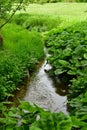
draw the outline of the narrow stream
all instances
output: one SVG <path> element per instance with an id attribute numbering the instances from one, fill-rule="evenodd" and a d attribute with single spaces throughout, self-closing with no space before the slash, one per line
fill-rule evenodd
<path id="1" fill-rule="evenodd" d="M 48 70 L 52 67 L 50 65 L 46 64 L 46 58 L 44 62 L 42 65 L 39 70 L 35 73 L 35 77 L 34 78 L 30 83 L 27 91 L 25 95 L 24 100 L 30 102 L 32 105 L 33 103 L 36 104 L 44 109 L 49 110 L 51 110 L 53 112 L 57 112 L 61 111 L 65 113 L 66 114 L 68 114 L 67 109 L 67 98 L 66 96 L 62 96 L 55 92 L 57 92 L 57 83 L 55 88 L 55 84 L 51 77 L 49 77 L 47 73 L 43 70 Z M 47 51 L 46 53 L 47 55 L 45 56 L 48 56 Z"/>

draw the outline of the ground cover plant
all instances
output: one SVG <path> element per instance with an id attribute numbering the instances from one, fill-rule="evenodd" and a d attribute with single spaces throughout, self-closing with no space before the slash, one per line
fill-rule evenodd
<path id="1" fill-rule="evenodd" d="M 68 81 L 68 86 L 71 91 L 72 92 L 68 95 L 68 99 L 70 108 L 70 114 L 71 116 L 75 116 L 80 120 L 81 124 L 77 123 L 78 124 L 78 128 L 82 130 L 87 128 L 87 115 L 86 117 L 87 111 L 86 109 L 87 105 L 87 80 L 86 76 L 87 72 L 87 22 L 82 22 L 69 27 L 64 28 L 60 29 L 62 28 L 55 29 L 51 31 L 48 33 L 46 41 L 49 52 L 51 55 L 48 59 L 48 64 L 49 62 L 52 66 L 51 74 L 52 74 L 55 76 L 60 77 L 62 82 L 67 83 Z"/>
<path id="2" fill-rule="evenodd" d="M 11 109 L 7 109 L 7 107 L 0 103 L 1 108 L 0 110 L 3 109 L 3 113 L 1 118 L 0 119 L 0 129 L 5 130 L 50 130 L 48 129 L 53 130 L 71 130 L 72 124 L 73 124 L 70 117 L 66 115 L 65 115 L 62 113 L 52 113 L 49 111 L 45 111 L 41 108 L 39 108 L 39 107 L 35 105 L 36 106 L 32 106 L 27 102 L 25 102 L 21 101 L 19 106 L 18 108 L 12 107 Z"/>
<path id="3" fill-rule="evenodd" d="M 19 84 L 23 78 L 24 77 L 25 77 L 27 73 L 26 72 L 27 69 L 32 72 L 35 70 L 35 67 L 39 60 L 40 60 L 44 57 L 43 46 L 42 39 L 40 35 L 38 33 L 34 32 L 29 32 L 26 30 L 21 28 L 14 24 L 9 24 L 5 26 L 2 31 L 3 37 L 4 37 L 3 48 L 0 49 L 0 96 L 0 100 L 2 100 L 6 98 L 6 96 L 9 96 L 15 90 L 16 90 Z"/>

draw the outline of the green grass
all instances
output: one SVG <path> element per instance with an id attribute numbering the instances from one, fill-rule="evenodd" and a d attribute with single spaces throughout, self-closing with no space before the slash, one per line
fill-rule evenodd
<path id="1" fill-rule="evenodd" d="M 20 21 L 21 24 L 25 27 L 27 27 L 29 24 L 29 28 L 30 26 L 29 30 L 33 30 L 31 29 L 38 31 L 38 30 L 43 31 L 48 31 L 53 28 L 59 27 L 60 25 L 60 27 L 69 26 L 82 21 L 86 21 L 87 19 L 87 11 L 86 13 L 87 7 L 87 3 L 78 3 L 72 2 L 74 3 L 64 2 L 60 2 L 56 3 L 52 3 L 38 4 L 28 4 L 30 5 L 26 8 L 26 12 L 25 12 L 23 11 L 17 13 L 19 16 L 20 14 L 20 13 L 24 13 L 25 15 L 25 16 L 24 16 L 26 20 L 24 22 L 24 19 L 20 19 L 20 15 L 19 17 Z M 17 18 L 18 21 L 18 18 L 16 17 L 13 18 L 16 20 L 15 18 Z M 27 18 L 26 15 L 26 14 L 27 13 Z M 17 20 L 16 23 L 18 22 Z"/>
<path id="2" fill-rule="evenodd" d="M 30 14 L 31 15 L 46 15 L 44 16 L 50 15 L 52 17 L 59 17 L 63 20 L 63 24 L 67 25 L 69 24 L 78 22 L 83 21 L 87 19 L 87 12 L 83 12 L 87 10 L 87 3 L 64 3 L 58 2 L 60 3 L 49 3 L 41 5 L 42 4 L 29 4 L 28 8 L 26 9 L 26 13 Z"/>
<path id="3" fill-rule="evenodd" d="M 3 100 L 11 94 L 17 89 L 19 85 L 22 81 L 25 76 L 27 76 L 26 70 L 29 70 L 29 72 L 33 72 L 35 69 L 37 63 L 42 59 L 43 59 L 44 55 L 44 46 L 42 40 L 42 38 L 40 34 L 36 32 L 30 32 L 15 24 L 8 24 L 3 28 L 2 32 L 4 40 L 3 47 L 0 51 L 0 92 L 1 98 L 0 96 L 0 101 Z"/>
<path id="4" fill-rule="evenodd" d="M 35 32 L 34 31 L 30 32 L 25 29 L 21 28 L 23 27 L 18 26 L 15 24 L 9 24 L 7 25 L 3 28 L 3 32 L 1 33 L 3 33 L 4 41 L 4 48 L 9 50 L 13 52 L 17 51 L 18 52 L 20 53 L 23 48 L 25 47 L 26 51 L 28 51 L 33 54 L 31 55 L 35 57 L 38 59 L 41 57 L 41 53 L 43 57 L 43 51 L 42 38 L 39 33 Z"/>
<path id="5" fill-rule="evenodd" d="M 46 15 L 31 15 L 33 14 L 29 15 L 31 14 L 19 13 L 21 14 L 16 14 L 14 18 L 13 17 L 12 22 L 14 22 L 18 25 L 20 25 L 24 28 L 25 28 L 30 31 L 32 30 L 40 32 L 43 32 L 48 31 L 56 27 L 61 23 L 61 19 L 59 17 Z"/>

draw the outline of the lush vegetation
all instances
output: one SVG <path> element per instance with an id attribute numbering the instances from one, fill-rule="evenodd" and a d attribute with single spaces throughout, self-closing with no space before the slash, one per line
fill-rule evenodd
<path id="1" fill-rule="evenodd" d="M 61 19 L 61 25 L 60 23 L 61 28 L 63 26 L 67 26 L 72 25 L 78 22 L 85 21 L 87 18 L 87 11 L 86 13 L 87 7 L 87 3 L 66 3 L 60 2 L 58 3 L 47 3 L 42 5 L 38 4 L 29 4 L 29 5 L 26 9 L 26 13 L 30 14 L 29 15 L 34 17 L 35 15 L 35 17 L 42 16 L 46 17 L 48 20 L 48 15 L 51 19 L 55 19 L 55 23 L 54 23 L 53 27 L 56 23 L 57 24 L 58 19 L 56 22 L 56 18 L 57 20 L 59 17 L 59 22 Z M 49 23 L 52 22 L 50 19 Z"/>
<path id="2" fill-rule="evenodd" d="M 82 21 L 87 18 L 86 14 L 87 4 L 81 3 L 77 7 L 77 3 L 70 4 L 68 3 L 57 3 L 55 4 L 45 4 L 41 5 L 31 4 L 27 10 L 26 9 L 27 14 L 23 13 L 19 14 L 16 14 L 11 23 L 7 24 L 1 31 L 3 39 L 3 43 L 0 47 L 0 106 L 0 129 L 3 130 L 86 130 L 87 128 L 87 86 L 87 77 L 86 79 L 87 66 L 87 22 L 77 23 L 78 21 Z M 62 113 L 52 113 L 49 111 L 45 111 L 37 106 L 32 106 L 28 103 L 19 101 L 21 102 L 18 108 L 14 107 L 8 107 L 13 103 L 9 102 L 5 102 L 8 97 L 11 97 L 14 91 L 18 89 L 19 85 L 23 82 L 23 80 L 27 75 L 27 69 L 30 74 L 35 71 L 37 63 L 44 58 L 43 45 L 43 40 L 39 32 L 43 32 L 51 30 L 46 36 L 46 45 L 51 55 L 48 59 L 48 63 L 52 64 L 52 70 L 50 71 L 53 76 L 60 77 L 62 81 L 68 85 L 70 92 L 68 95 L 69 115 L 66 115 Z M 14 2 L 8 4 L 8 0 L 7 3 L 0 9 L 5 9 L 4 13 L 0 14 L 0 19 L 8 19 L 7 12 L 11 11 L 14 4 Z M 46 2 L 57 2 L 53 0 L 47 1 L 40 0 L 36 1 L 41 3 Z M 12 16 L 16 10 L 13 9 Z M 4 22 L 1 20 L 0 26 Z M 17 3 L 18 7 L 21 3 Z M 34 2 L 32 0 L 29 2 Z M 64 26 L 68 25 L 68 27 Z M 58 29 L 52 29 L 57 28 Z M 18 1 L 21 2 L 23 1 Z"/>
<path id="3" fill-rule="evenodd" d="M 30 31 L 33 30 L 39 32 L 43 32 L 51 30 L 51 29 L 56 27 L 57 26 L 61 23 L 61 19 L 60 18 L 55 16 L 56 17 L 51 16 L 47 15 L 49 16 L 41 15 L 31 15 L 23 13 L 22 13 L 15 15 L 15 16 L 12 20 L 12 22 L 14 22 L 18 25 L 20 25 L 24 28 Z"/>
<path id="4" fill-rule="evenodd" d="M 45 111 L 41 108 L 39 108 L 39 107 L 35 105 L 36 106 L 31 106 L 29 103 L 25 102 L 20 102 L 20 104 L 18 108 L 12 107 L 12 108 L 8 110 L 6 106 L 2 106 L 4 105 L 0 103 L 0 111 L 1 109 L 3 110 L 2 117 L 0 119 L 0 125 L 1 123 L 0 129 L 5 130 L 50 130 L 48 129 L 53 130 L 71 130 L 72 125 L 74 125 L 72 121 L 71 122 L 71 117 L 68 116 L 63 114 L 64 113 L 52 113 L 49 111 Z"/>
<path id="5" fill-rule="evenodd" d="M 0 0 L 0 29 L 11 20 L 11 19 L 18 10 L 25 9 L 25 7 L 29 2 L 29 0 L 2 0 L 4 1 Z"/>
<path id="6" fill-rule="evenodd" d="M 71 90 L 69 95 L 68 96 L 68 101 L 70 113 L 71 117 L 72 115 L 74 116 L 80 120 L 80 124 L 79 122 L 77 122 L 78 128 L 80 128 L 82 130 L 87 128 L 87 115 L 86 117 L 87 112 L 86 107 L 87 109 L 87 75 L 86 77 L 87 71 L 87 22 L 82 22 L 69 27 L 64 28 L 60 29 L 62 28 L 55 29 L 51 31 L 48 33 L 46 41 L 49 52 L 51 55 L 48 59 L 48 64 L 49 62 L 52 66 L 51 75 L 57 76 L 57 77 L 61 78 L 61 81 L 65 83 L 68 83 L 69 90 Z"/>
<path id="7" fill-rule="evenodd" d="M 0 96 L 0 100 L 2 100 L 6 98 L 10 93 L 11 95 L 13 91 L 16 90 L 19 84 L 27 74 L 27 70 L 28 68 L 29 72 L 33 72 L 35 69 L 35 65 L 39 62 L 37 61 L 42 59 L 44 55 L 43 48 L 43 44 L 42 40 L 41 35 L 35 32 L 28 32 L 27 30 L 23 29 L 20 27 L 14 24 L 8 24 L 3 28 L 2 33 L 4 38 L 4 42 L 2 48 L 0 50 Z"/>

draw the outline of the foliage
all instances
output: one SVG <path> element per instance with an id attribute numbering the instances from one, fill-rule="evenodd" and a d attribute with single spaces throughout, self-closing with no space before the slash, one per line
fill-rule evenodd
<path id="1" fill-rule="evenodd" d="M 2 104 L 4 103 L 0 103 L 0 106 L 3 106 L 1 107 L 0 108 L 3 109 L 2 117 L 0 119 L 0 123 L 2 124 L 0 128 L 4 130 L 7 130 L 11 128 L 11 130 L 14 128 L 15 130 L 19 129 L 23 130 L 27 129 L 34 130 L 50 130 L 48 129 L 53 130 L 71 130 L 73 123 L 72 125 L 72 121 L 70 117 L 66 115 L 65 115 L 62 113 L 52 113 L 49 111 L 45 111 L 41 108 L 40 108 L 37 106 L 36 105 L 32 106 L 27 102 L 25 102 L 21 101 L 20 104 L 21 105 L 17 108 L 13 107 L 9 109 L 9 113 L 7 107 Z"/>
<path id="2" fill-rule="evenodd" d="M 28 68 L 29 72 L 35 71 L 33 70 L 35 69 L 37 62 L 38 64 L 38 60 L 40 60 L 44 57 L 43 46 L 42 39 L 40 35 L 38 33 L 34 32 L 28 32 L 28 31 L 21 28 L 14 24 L 14 25 L 9 24 L 4 27 L 2 32 L 4 37 L 4 42 L 3 49 L 0 50 L 0 96 L 1 94 L 0 99 L 1 100 L 5 99 L 6 96 L 9 96 L 10 93 L 11 95 L 13 91 L 16 90 L 19 85 L 19 84 L 23 79 L 23 77 L 26 77 L 27 73 L 26 69 L 27 70 Z"/>
<path id="3" fill-rule="evenodd" d="M 21 13 L 16 15 L 15 15 L 12 21 L 13 22 L 14 22 L 18 25 L 20 25 L 30 31 L 32 30 L 40 32 L 48 31 L 49 30 L 56 27 L 57 26 L 61 23 L 61 19 L 59 17 L 55 17 L 42 15 L 31 15 L 23 13 Z"/>
<path id="4" fill-rule="evenodd" d="M 84 130 L 87 126 L 87 115 L 86 117 L 87 109 L 86 111 L 87 103 L 87 75 L 86 77 L 87 71 L 87 22 L 82 22 L 69 27 L 63 28 L 54 29 L 47 34 L 46 39 L 46 45 L 50 54 L 50 56 L 48 59 L 48 64 L 49 62 L 52 66 L 52 71 L 53 75 L 60 77 L 61 79 L 64 83 L 68 83 L 69 88 L 71 92 L 72 93 L 68 94 L 68 98 L 69 102 L 68 101 L 70 113 L 71 116 L 76 116 L 73 118 L 77 118 L 76 120 L 78 125 L 77 125 L 79 129 Z"/>
<path id="5" fill-rule="evenodd" d="M 48 57 L 48 62 L 50 62 L 50 63 L 53 67 L 54 73 L 55 75 L 59 75 L 65 73 L 70 76 L 75 75 L 75 77 L 80 76 L 81 76 L 83 72 L 83 76 L 86 69 L 86 62 L 87 60 L 86 55 L 87 51 L 86 38 L 86 33 L 87 35 L 86 28 L 86 23 L 83 23 L 81 28 L 80 24 L 77 28 L 76 24 L 74 27 L 70 27 L 62 29 L 54 30 L 49 33 L 47 39 L 47 47 L 49 48 L 49 52 L 51 55 L 49 59 Z"/>
<path id="6" fill-rule="evenodd" d="M 1 22 L 0 25 L 0 29 L 6 24 L 7 24 L 16 12 L 17 11 L 24 8 L 29 2 L 29 0 L 2 0 L 4 1 L 0 0 L 0 22 L 3 18 L 4 20 L 4 22 Z M 10 14 L 10 15 L 8 18 L 8 14 Z"/>

